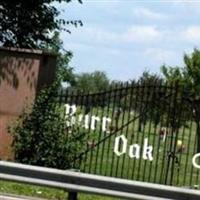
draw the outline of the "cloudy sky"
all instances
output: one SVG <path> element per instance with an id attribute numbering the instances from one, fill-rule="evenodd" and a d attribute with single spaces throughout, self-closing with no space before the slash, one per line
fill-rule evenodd
<path id="1" fill-rule="evenodd" d="M 59 4 L 58 6 L 62 13 L 62 17 L 66 19 L 82 19 L 84 26 L 76 29 L 71 27 L 72 34 L 62 33 L 61 36 L 64 42 L 64 48 L 73 52 L 74 56 L 71 63 L 77 73 L 84 72 L 91 72 L 97 70 L 105 71 L 111 79 L 126 81 L 140 76 L 144 70 L 148 70 L 152 72 L 159 72 L 160 66 L 164 63 L 171 66 L 183 65 L 182 57 L 184 53 L 190 53 L 194 47 L 200 48 L 200 1 L 184 0 L 186 1 L 176 0 L 151 0 L 137 0 L 83 0 L 83 4 L 79 4 L 75 1 L 68 4 Z"/>

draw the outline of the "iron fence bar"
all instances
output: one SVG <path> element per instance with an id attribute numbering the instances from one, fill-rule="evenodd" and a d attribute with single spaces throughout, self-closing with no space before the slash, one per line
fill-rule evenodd
<path id="1" fill-rule="evenodd" d="M 175 123 L 176 128 L 174 132 L 175 133 L 175 137 L 172 136 L 172 139 L 174 139 L 173 150 L 172 149 L 173 154 L 172 161 L 171 169 L 170 184 L 171 186 L 173 183 L 174 174 L 175 164 L 176 154 L 177 141 L 178 139 L 179 129 L 181 118 L 183 101 L 182 94 L 182 88 L 180 88 L 178 84 L 176 84 L 176 88 L 177 92 L 176 91 L 176 96 L 175 96 L 176 98 L 174 104 L 175 104 L 174 108 L 175 106 L 174 112 L 179 112 L 175 115 L 177 118 L 177 120 L 175 119 L 176 120 Z M 178 93 L 179 91 L 181 96 L 180 105 L 177 104 L 177 100 Z"/>
<path id="2" fill-rule="evenodd" d="M 109 134 L 111 135 L 109 136 L 114 135 L 116 136 L 118 132 L 122 131 L 123 127 L 122 129 L 122 124 L 120 128 L 119 129 L 119 125 L 121 114 L 121 112 L 119 112 L 119 104 L 118 106 L 119 102 L 117 102 L 121 100 L 121 96 L 123 88 L 123 84 L 121 82 L 121 84 L 116 87 L 118 87 L 118 91 L 119 91 L 117 96 L 116 97 L 116 101 L 115 106 L 117 106 L 113 109 L 115 109 L 115 123 L 116 129 L 113 133 Z M 116 169 L 114 169 L 115 165 L 115 155 L 113 150 L 111 165 L 110 175 L 112 176 L 116 176 L 117 166 Z M 119 158 L 118 157 L 117 158 L 116 157 L 117 163 Z M 115 174 L 114 172 L 115 170 Z"/>
<path id="3" fill-rule="evenodd" d="M 190 129 L 189 133 L 189 137 L 187 145 L 188 150 L 189 152 L 191 142 L 192 130 L 193 122 L 191 119 L 189 129 Z M 188 167 L 189 153 L 188 151 L 188 154 L 186 156 L 186 161 L 184 173 L 185 175 L 187 173 Z M 183 183 L 184 186 L 186 183 L 186 176 L 184 176 Z"/>
<path id="4" fill-rule="evenodd" d="M 89 103 L 89 99 L 90 95 L 89 92 L 85 95 L 87 96 L 83 96 L 81 97 L 85 99 L 84 106 L 85 106 L 85 110 L 84 114 L 88 114 L 89 108 L 88 106 L 90 106 Z M 84 155 L 84 154 L 79 155 L 81 156 L 77 156 L 77 158 L 81 158 L 82 156 L 83 158 L 84 160 L 84 165 L 83 170 L 85 173 L 86 169 L 87 165 L 86 167 L 87 163 L 87 153 L 86 151 L 85 156 L 85 157 L 83 157 Z M 87 129 L 86 132 L 86 134 L 88 134 L 87 138 L 87 142 L 89 138 L 90 129 L 90 125 L 88 131 Z M 90 124 L 90 120 L 89 119 L 89 124 Z M 87 148 L 89 148 L 88 146 Z M 75 159 L 76 161 L 76 158 Z"/>
<path id="5" fill-rule="evenodd" d="M 185 92 L 185 87 L 181 87 L 182 91 L 182 97 L 181 95 L 182 101 L 182 103 L 184 106 L 182 109 L 183 111 L 182 115 L 183 119 L 183 128 L 182 132 L 181 141 L 184 143 L 181 145 L 184 145 L 183 147 L 181 146 L 181 152 L 179 152 L 179 154 L 178 159 L 177 157 L 179 163 L 177 179 L 176 185 L 179 185 L 180 183 L 180 172 L 183 171 L 184 171 L 184 169 L 182 170 L 181 171 L 182 160 L 183 160 L 185 156 L 182 154 L 186 153 L 186 148 L 185 144 L 186 144 L 185 140 L 186 132 L 186 125 L 188 121 L 189 120 L 193 118 L 192 117 L 191 106 L 187 103 L 189 103 L 185 98 L 186 90 Z M 186 158 L 187 158 L 184 163 L 185 165 L 185 171 L 184 174 L 188 173 L 186 171 L 188 163 L 188 160 L 189 152 L 188 152 Z M 190 130 L 189 135 L 189 142 L 191 138 L 191 133 L 192 125 L 193 124 L 190 124 L 189 129 Z M 186 176 L 185 175 L 183 181 L 182 179 L 182 184 L 185 185 L 185 180 Z M 187 107 L 187 109 L 185 111 L 185 107 L 186 105 Z M 188 110 L 190 110 L 189 114 L 188 111 Z M 192 119 L 191 121 L 191 123 L 192 123 Z M 187 94 L 188 96 L 188 91 Z"/>
<path id="6" fill-rule="evenodd" d="M 125 88 L 127 87 L 123 86 L 123 83 L 119 84 L 123 87 L 118 87 L 120 86 L 116 84 L 117 87 L 114 89 L 113 90 L 111 86 L 109 89 L 102 91 L 92 92 L 91 94 L 88 90 L 86 93 L 90 93 L 90 95 L 96 94 L 94 95 L 100 95 L 98 96 L 102 95 L 102 96 L 108 93 L 113 92 L 115 93 L 117 91 Z M 80 91 L 80 93 L 74 94 L 72 96 L 73 98 L 77 98 L 77 96 L 85 96 L 85 92 L 84 94 L 83 91 Z M 174 87 L 170 85 L 169 87 L 166 83 L 165 85 L 162 85 L 163 88 L 174 89 Z M 132 88 L 137 87 L 137 83 L 136 82 L 136 86 L 131 84 L 132 83 L 130 83 L 127 88 L 127 89 L 131 89 Z M 154 87 L 156 85 L 154 84 L 148 84 L 148 88 L 150 89 Z M 74 89 L 70 90 L 70 91 L 74 91 L 72 90 Z"/>
<path id="7" fill-rule="evenodd" d="M 193 176 L 193 172 L 194 168 L 192 164 L 191 168 L 191 172 L 190 181 L 190 185 L 192 185 Z M 195 134 L 195 139 L 196 137 L 193 149 L 193 154 L 195 154 L 195 151 L 197 143 L 197 134 Z"/>
<path id="8" fill-rule="evenodd" d="M 93 165 L 93 170 L 91 172 L 95 174 L 97 173 L 99 167 L 99 163 L 100 149 L 100 145 L 99 145 L 95 147 L 93 147 L 90 151 L 90 159 L 91 163 L 89 164 Z M 99 129 L 97 133 L 98 138 L 96 142 L 95 143 L 95 144 L 99 142 L 100 140 L 101 142 L 101 139 L 103 131 L 102 126 L 99 126 Z M 98 115 L 100 111 L 100 119 L 102 119 L 104 115 L 105 111 L 105 107 L 104 104 L 102 109 L 101 107 L 101 110 L 97 108 L 96 116 L 97 115 Z M 107 93 L 105 95 L 101 97 L 101 100 L 102 104 L 106 101 L 106 97 Z M 92 156 L 94 152 L 95 152 L 95 156 L 93 158 Z"/>
<path id="9" fill-rule="evenodd" d="M 176 89 L 174 94 L 172 98 L 172 110 L 173 108 L 172 113 L 173 113 L 172 116 L 173 116 L 172 120 L 170 119 L 171 132 L 170 135 L 171 135 L 170 139 L 169 150 L 167 160 L 167 164 L 166 173 L 165 180 L 165 184 L 167 184 L 168 178 L 170 171 L 168 170 L 172 169 L 170 167 L 171 162 L 171 158 L 175 155 L 173 155 L 174 152 L 172 151 L 173 145 L 173 141 L 174 137 L 173 139 L 174 133 L 174 127 L 173 127 L 175 122 L 173 122 L 177 119 L 175 119 L 176 109 L 175 103 L 176 105 L 177 89 L 175 84 L 175 87 Z M 171 176 L 170 178 L 170 181 L 169 182 L 171 186 Z M 169 112 L 170 117 L 171 119 L 171 112 Z"/>
<path id="10" fill-rule="evenodd" d="M 83 110 L 83 106 L 84 98 L 81 96 L 78 97 L 78 102 L 81 102 L 79 103 L 80 109 L 81 110 Z M 78 161 L 79 165 L 79 170 L 81 168 L 83 157 L 79 157 Z M 81 139 L 83 136 L 85 142 L 86 133 L 85 135 L 85 132 L 82 132 L 84 133 L 80 135 Z M 82 127 L 78 127 L 79 133 L 80 131 L 81 129 L 82 131 Z M 79 90 L 76 92 L 79 94 L 82 92 Z M 80 119 L 80 124 L 83 123 Z M 74 155 L 77 157 L 78 155 L 79 154 Z M 74 159 L 74 162 L 76 162 L 76 159 Z M 87 148 L 86 146 L 85 148 Z"/>
<path id="11" fill-rule="evenodd" d="M 117 131 L 115 130 L 118 129 L 116 121 L 114 121 L 116 120 L 116 116 L 115 109 L 117 97 L 117 93 L 114 93 L 113 97 L 113 101 L 112 104 L 113 102 L 112 109 L 111 118 L 114 119 L 113 121 L 112 119 L 111 126 L 112 129 L 110 133 L 111 136 L 107 139 L 109 140 L 108 142 L 107 159 L 106 161 L 108 162 L 110 153 L 109 148 L 110 148 L 111 139 L 113 135 L 111 135 L 112 133 L 113 132 Z M 112 155 L 111 160 L 110 175 L 112 175 L 113 164 L 114 162 L 113 163 L 114 157 L 114 152 L 111 153 Z M 117 84 L 114 86 L 112 87 L 116 89 L 118 87 Z M 107 167 L 106 172 L 108 172 L 107 168 L 108 169 Z"/>
<path id="12" fill-rule="evenodd" d="M 132 91 L 131 106 L 132 110 L 134 110 L 133 117 L 134 119 L 136 116 L 136 109 L 138 96 L 137 93 L 138 92 L 137 87 L 134 87 Z M 136 120 L 132 122 L 131 127 L 133 132 L 131 134 L 130 143 L 132 144 L 134 139 L 134 135 L 135 129 Z M 129 178 L 129 175 L 131 167 L 131 159 L 129 156 L 127 160 L 128 160 L 127 170 L 128 168 L 127 173 L 127 178 Z M 135 99 L 135 100 L 133 103 L 134 98 L 133 100 L 133 96 L 134 92 L 136 96 Z M 133 165 L 133 162 L 132 163 Z"/>
<path id="13" fill-rule="evenodd" d="M 139 94 L 138 96 L 139 92 L 139 85 L 137 82 L 137 86 L 135 88 L 135 96 L 136 94 L 134 105 L 134 113 L 133 118 L 136 118 L 137 108 L 136 110 L 137 106 L 137 101 L 139 97 L 138 98 Z M 131 165 L 131 159 L 129 156 L 128 161 L 128 169 L 133 168 L 132 170 L 131 177 L 132 178 L 133 178 L 135 169 L 135 158 L 132 162 L 132 168 Z M 132 129 L 135 131 L 135 128 L 136 120 L 133 121 Z M 133 143 L 135 134 L 132 134 L 131 137 L 131 144 Z"/>
<path id="14" fill-rule="evenodd" d="M 165 141 L 164 139 L 163 152 L 163 156 L 161 162 L 161 166 L 160 177 L 158 182 L 161 183 L 162 183 L 162 181 L 164 170 L 165 159 L 166 153 L 166 147 L 168 138 L 168 134 L 166 134 Z M 156 179 L 158 174 L 157 172 L 158 166 L 157 167 L 159 156 L 160 158 L 159 154 L 157 154 L 156 163 L 156 168 L 155 166 L 156 170 L 154 172 L 154 180 Z M 166 93 L 169 93 L 169 97 L 168 101 L 172 99 L 173 94 L 171 89 L 169 89 L 170 87 L 165 90 Z M 169 131 L 169 113 L 166 117 L 166 122 L 165 126 L 167 126 L 167 132 Z M 165 106 L 162 107 L 168 111 L 167 113 L 168 113 L 172 110 L 170 108 L 171 102 L 171 100 L 167 107 L 166 103 Z M 164 120 L 164 115 L 161 121 L 161 124 Z M 160 139 L 159 141 L 159 148 L 160 146 Z M 161 126 L 160 127 L 161 129 Z"/>
<path id="15" fill-rule="evenodd" d="M 168 156 L 168 152 L 167 147 L 168 138 L 167 136 L 164 144 L 164 149 L 162 161 L 161 171 L 160 175 L 160 179 L 159 183 L 162 183 L 164 175 L 163 177 L 163 174 L 166 170 L 166 173 L 164 183 L 167 184 L 168 172 L 167 172 L 168 170 L 167 169 L 169 164 L 167 160 L 167 165 L 165 170 L 165 165 L 164 167 L 166 159 L 165 155 L 166 156 Z M 172 88 L 172 83 L 170 87 L 169 86 L 170 100 L 169 98 L 170 102 L 168 106 L 167 113 L 167 120 L 166 120 L 167 122 L 166 123 L 169 128 L 170 128 L 169 133 L 171 133 L 170 118 L 170 114 L 172 110 L 171 105 L 173 101 L 174 94 Z"/>
<path id="16" fill-rule="evenodd" d="M 126 108 L 124 109 L 128 111 L 128 112 L 127 118 L 128 122 L 131 116 L 131 110 L 133 102 L 132 100 L 133 94 L 133 87 L 132 89 L 131 87 L 130 92 L 126 92 L 128 93 L 127 96 L 129 95 L 129 99 L 128 110 L 127 109 L 127 105 L 125 105 Z M 124 168 L 125 162 L 125 155 L 123 155 L 122 165 L 121 170 L 121 178 L 123 177 L 123 173 L 125 172 Z M 127 126 L 125 131 L 126 133 L 125 132 L 125 137 L 128 138 L 129 126 Z M 129 172 L 129 168 L 127 168 L 128 173 Z M 133 129 L 132 132 L 134 131 Z"/>
<path id="17" fill-rule="evenodd" d="M 182 155 L 184 152 L 180 152 L 178 157 L 177 157 L 179 164 L 177 178 L 176 186 L 177 185 L 179 184 L 180 172 L 181 167 Z M 184 123 L 183 128 L 181 140 L 183 143 L 184 139 L 186 130 L 185 131 L 186 127 L 185 129 L 185 125 Z M 185 151 L 184 149 L 183 151 Z"/>
<path id="18" fill-rule="evenodd" d="M 118 155 L 117 157 L 114 157 L 113 163 L 117 163 L 115 164 L 116 168 L 114 169 L 113 167 L 113 173 L 116 178 L 118 174 L 117 175 L 119 167 L 119 163 L 120 159 Z M 121 109 L 121 107 L 120 102 L 123 97 L 123 89 L 124 91 L 123 83 L 119 86 L 122 88 L 119 93 L 119 100 L 118 104 L 119 102 L 117 109 Z M 117 126 L 118 127 L 119 127 L 119 123 L 121 123 L 121 126 L 123 126 L 124 118 L 124 112 L 120 112 L 120 115 L 118 121 L 116 122 Z M 118 133 L 122 134 L 123 129 L 120 128 L 120 131 L 118 128 L 118 132 L 115 133 Z M 119 145 L 120 146 L 121 146 L 120 142 Z"/>
<path id="19" fill-rule="evenodd" d="M 148 129 L 148 138 L 150 138 L 151 128 L 152 122 L 153 124 L 153 118 L 152 120 L 153 115 L 153 111 L 152 107 L 153 109 L 155 105 L 154 106 L 155 101 L 152 101 L 151 107 L 150 111 L 148 111 L 151 116 L 149 120 Z M 143 176 L 142 180 L 144 181 L 145 179 L 146 174 L 147 176 L 146 172 L 146 168 L 147 162 L 145 159 L 144 164 L 143 172 Z M 157 87 L 156 84 L 152 89 L 151 93 L 152 92 L 154 93 Z M 149 94 L 149 99 L 150 98 L 152 98 L 152 96 L 150 96 L 151 92 L 150 94 L 150 91 L 147 91 L 147 98 Z M 153 139 L 155 138 L 155 134 L 154 132 Z M 153 162 L 150 162 L 150 166 L 151 164 Z M 150 176 L 150 172 L 149 170 L 149 174 Z"/>
<path id="20" fill-rule="evenodd" d="M 136 180 L 135 179 L 135 172 L 134 174 L 136 166 L 137 162 L 136 164 L 136 159 L 134 159 L 133 164 L 132 179 Z M 138 89 L 137 87 L 138 91 L 137 95 L 138 94 L 139 96 L 140 93 L 139 93 L 141 89 L 141 93 L 142 94 L 144 93 L 144 86 L 140 86 L 138 83 Z M 139 141 L 139 130 L 138 129 L 140 128 L 137 127 L 137 132 L 136 141 L 134 142 L 138 143 Z M 136 112 L 143 113 L 142 110 L 141 104 L 139 104 L 139 105 L 138 111 L 139 110 L 138 112 L 136 107 Z M 139 99 L 141 99 L 141 103 L 143 101 L 144 97 L 143 95 L 142 95 L 140 95 Z M 138 126 L 140 126 L 139 122 L 140 123 L 139 118 L 138 117 Z"/>
<path id="21" fill-rule="evenodd" d="M 103 164 L 104 159 L 105 145 L 106 140 L 104 140 L 103 144 L 102 142 L 101 158 L 100 162 L 101 162 L 100 166 L 99 173 L 102 174 Z M 111 91 L 108 96 L 108 100 L 109 99 L 107 103 L 106 116 L 107 117 L 109 117 L 110 106 L 111 102 Z M 111 133 L 107 133 L 106 131 L 102 132 L 104 138 L 106 135 L 106 134 L 110 134 Z M 110 127 L 109 128 L 110 130 Z M 107 163 L 106 164 L 107 166 Z"/>
<path id="22" fill-rule="evenodd" d="M 93 169 L 91 169 L 96 167 L 97 166 L 93 164 L 93 159 L 94 151 L 90 150 L 92 151 L 88 151 L 88 153 L 84 155 L 87 155 L 88 157 L 87 161 L 88 167 L 88 168 L 87 172 L 89 173 L 93 172 Z M 91 139 L 90 140 L 90 145 L 88 145 L 86 150 L 90 148 L 91 146 L 91 150 L 92 149 L 92 148 L 95 143 L 95 141 L 96 137 L 95 139 L 93 138 Z M 93 114 L 98 115 L 99 111 L 99 109 L 95 107 L 95 111 L 94 109 L 92 113 L 95 113 Z M 95 94 L 90 94 L 89 93 L 90 97 L 94 97 L 95 100 L 96 96 Z M 88 134 L 90 134 L 90 131 L 88 131 Z M 93 130 L 91 131 L 92 133 L 93 135 Z M 97 132 L 100 134 L 100 131 Z M 91 113 L 90 118 L 92 115 Z M 95 149 L 94 147 L 93 149 Z"/>
<path id="23" fill-rule="evenodd" d="M 124 94 L 123 96 L 122 94 L 123 98 L 120 98 L 120 101 L 123 101 L 121 102 L 120 103 L 121 113 L 121 126 L 123 126 L 125 121 L 125 117 L 126 113 L 123 105 L 121 104 L 123 103 L 125 106 L 127 103 L 127 98 L 128 86 L 128 82 L 124 84 L 127 86 L 123 88 L 125 89 L 123 90 L 126 95 L 124 98 Z M 120 165 L 124 163 L 119 162 L 122 161 L 122 157 L 121 159 L 118 155 L 117 160 L 116 168 L 115 177 L 119 177 L 121 176 L 120 169 L 122 172 L 123 168 L 123 167 Z M 123 133 L 123 129 L 120 130 L 120 135 L 124 134 Z M 128 126 L 124 127 L 125 128 Z"/>
<path id="24" fill-rule="evenodd" d="M 138 135 L 141 134 L 142 133 L 141 144 L 143 147 L 145 135 L 146 121 L 146 113 L 148 112 L 148 108 L 149 104 L 147 104 L 149 103 L 145 104 L 145 106 L 142 104 L 141 103 L 141 107 L 146 107 L 146 112 L 142 112 L 145 113 L 141 116 L 144 118 L 143 121 L 144 119 L 142 129 L 140 132 L 142 132 L 140 134 L 139 131 L 138 132 Z M 147 87 L 145 83 L 143 85 L 143 99 L 144 101 L 148 99 Z M 140 171 L 141 170 L 142 172 L 142 166 L 141 168 L 143 159 L 142 157 L 139 158 L 138 171 Z M 140 172 L 139 174 L 138 172 L 137 175 L 136 180 L 140 180 L 141 176 Z M 139 122 L 140 123 L 140 119 Z M 138 125 L 140 126 L 140 124 Z"/>
<path id="25" fill-rule="evenodd" d="M 158 145 L 158 147 L 156 153 L 156 157 L 154 173 L 152 174 L 153 176 L 153 182 L 155 183 L 157 179 L 157 174 L 158 174 L 157 172 L 159 159 L 160 155 L 159 157 L 160 145 L 161 139 L 165 139 L 163 138 L 161 138 L 160 132 L 162 127 L 163 127 L 164 118 L 164 114 L 162 112 L 158 123 L 159 124 L 155 124 L 154 127 L 154 133 L 159 134 L 157 143 Z M 159 105 L 157 105 L 159 110 L 163 110 L 162 111 L 166 109 L 167 104 L 166 104 L 161 100 Z M 164 94 L 166 94 L 167 89 L 165 88 L 167 87 L 158 87 L 157 86 L 156 91 L 163 91 Z M 152 162 L 150 165 L 150 169 L 149 176 L 150 174 L 151 176 L 152 166 Z M 153 143 L 153 147 L 154 145 L 155 147 L 156 137 L 154 137 Z M 160 83 L 160 86 L 162 86 L 162 83 Z M 158 113 L 155 114 L 158 115 L 159 115 L 159 111 Z M 159 131 L 158 133 L 157 131 L 157 127 Z M 165 134 L 167 134 L 167 129 L 166 132 Z M 150 176 L 149 177 L 149 182 L 150 180 Z M 165 136 L 166 138 L 166 135 Z"/>
<path id="26" fill-rule="evenodd" d="M 68 128 L 67 126 L 68 131 L 67 132 L 68 135 L 69 133 L 71 138 L 73 136 L 75 138 L 77 134 L 77 131 L 75 129 L 75 125 L 71 117 L 71 120 L 69 116 L 69 118 L 70 124 Z M 71 92 L 70 98 L 71 97 L 69 101 L 70 106 L 72 105 L 76 105 L 75 102 L 75 97 L 74 97 L 76 93 L 75 89 L 74 91 L 73 89 Z M 76 168 L 75 163 L 74 161 L 72 164 L 73 168 Z M 72 117 L 75 117 L 76 116 L 76 112 L 75 115 L 74 113 Z M 67 141 L 70 142 L 72 141 Z M 76 142 L 75 140 L 74 142 Z M 70 114 L 69 115 L 70 117 Z"/>

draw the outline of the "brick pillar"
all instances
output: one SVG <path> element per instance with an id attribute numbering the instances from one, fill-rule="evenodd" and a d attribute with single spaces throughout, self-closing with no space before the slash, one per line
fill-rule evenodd
<path id="1" fill-rule="evenodd" d="M 56 56 L 55 54 L 49 53 L 39 50 L 16 49 L 14 48 L 0 48 L 0 159 L 12 159 L 12 152 L 11 147 L 12 137 L 8 133 L 7 129 L 8 125 L 12 124 L 26 106 L 30 106 L 33 102 L 40 89 L 46 85 L 50 85 L 53 81 L 55 76 Z"/>

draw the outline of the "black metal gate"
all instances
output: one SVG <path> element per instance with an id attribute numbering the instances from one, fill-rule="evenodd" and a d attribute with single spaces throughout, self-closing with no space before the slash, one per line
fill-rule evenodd
<path id="1" fill-rule="evenodd" d="M 66 127 L 67 134 L 72 134 L 73 141 L 69 140 L 68 142 L 76 142 L 81 136 L 80 152 L 74 157 L 74 168 L 77 168 L 83 172 L 123 178 L 149 182 L 181 186 L 193 186 L 197 187 L 200 183 L 199 172 L 200 170 L 193 167 L 192 162 L 192 158 L 198 151 L 198 123 L 199 125 L 198 110 L 199 102 L 189 90 L 176 84 L 170 85 L 159 83 L 147 85 L 141 83 L 127 84 L 116 85 L 105 91 L 91 94 L 90 93 L 84 94 L 79 91 L 62 91 L 59 97 L 60 104 L 65 110 Z"/>

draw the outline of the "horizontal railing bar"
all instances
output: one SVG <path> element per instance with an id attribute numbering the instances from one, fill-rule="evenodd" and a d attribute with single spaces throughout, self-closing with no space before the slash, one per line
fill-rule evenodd
<path id="1" fill-rule="evenodd" d="M 129 84 L 131 85 L 121 87 L 117 87 L 113 89 L 112 87 L 112 89 L 108 89 L 103 91 L 95 92 L 84 93 L 84 91 L 80 92 L 82 91 L 78 91 L 74 90 L 68 92 L 70 93 L 67 93 L 67 96 L 74 97 L 78 97 L 76 96 L 80 97 L 81 95 L 81 97 L 89 95 L 89 96 L 100 95 L 104 95 L 106 94 L 115 92 L 120 91 L 128 90 L 133 88 L 134 89 L 138 89 L 138 90 L 142 88 L 146 89 L 146 88 L 150 89 L 153 88 L 157 88 L 174 90 L 176 89 L 172 86 L 164 85 L 155 86 L 154 84 L 148 85 L 137 85 L 139 84 L 135 85 L 136 86 Z M 66 93 L 62 93 L 64 94 L 58 94 L 58 96 L 62 98 L 66 97 Z"/>
<path id="2" fill-rule="evenodd" d="M 179 188 L 178 187 L 166 186 L 157 184 L 147 183 L 136 181 L 127 180 L 102 176 L 87 174 L 78 172 L 74 172 L 69 170 L 61 170 L 42 167 L 20 164 L 2 161 L 0 161 L 0 179 L 5 180 L 31 184 L 50 187 L 61 189 L 68 191 L 81 192 L 112 196 L 116 197 L 127 198 L 134 199 L 132 198 L 141 199 L 152 199 L 152 196 L 157 199 L 163 199 L 192 200 L 200 200 L 200 191 L 196 190 Z"/>
<path id="3" fill-rule="evenodd" d="M 130 199 L 147 200 L 152 200 L 153 197 L 144 195 L 126 193 L 124 192 L 114 191 L 103 189 L 87 187 L 88 186 L 79 186 L 71 184 L 63 184 L 58 182 L 46 181 L 38 179 L 26 178 L 21 177 L 17 176 L 0 174 L 0 180 L 12 181 L 15 182 L 24 183 L 28 184 L 33 185 L 48 187 L 57 189 L 61 189 L 67 191 L 74 192 L 89 193 L 98 195 L 102 195 L 114 197 Z M 172 199 L 160 198 L 158 196 L 157 200 L 170 200 Z"/>

